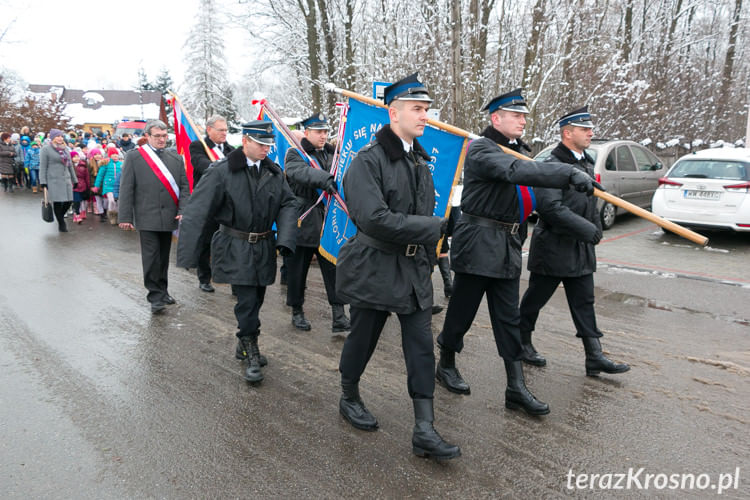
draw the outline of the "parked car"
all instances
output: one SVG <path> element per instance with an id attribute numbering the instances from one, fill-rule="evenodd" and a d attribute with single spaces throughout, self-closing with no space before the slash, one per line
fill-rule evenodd
<path id="1" fill-rule="evenodd" d="M 653 213 L 679 224 L 702 229 L 712 229 L 742 231 L 750 231 L 750 148 L 707 149 L 680 158 L 659 182 L 659 187 L 654 194 L 652 204 Z"/>
<path id="2" fill-rule="evenodd" d="M 145 126 L 147 122 L 144 120 L 124 120 L 117 123 L 114 135 L 121 137 L 124 133 L 128 133 L 132 136 L 137 137 L 142 136 L 144 132 Z"/>
<path id="3" fill-rule="evenodd" d="M 643 146 L 633 141 L 621 140 L 598 140 L 594 139 L 586 151 L 595 161 L 595 171 L 596 179 L 608 192 L 642 208 L 650 207 L 652 197 L 659 184 L 659 178 L 663 175 L 664 169 L 663 165 L 653 153 Z M 603 229 L 609 229 L 614 223 L 617 215 L 626 211 L 600 199 L 598 205 Z M 535 160 L 542 161 L 548 157 L 556 145 L 551 145 L 536 155 Z"/>

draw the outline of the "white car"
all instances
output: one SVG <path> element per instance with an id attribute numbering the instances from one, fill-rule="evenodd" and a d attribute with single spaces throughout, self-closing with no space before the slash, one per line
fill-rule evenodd
<path id="1" fill-rule="evenodd" d="M 724 149 L 708 149 L 681 157 L 659 181 L 659 186 L 653 195 L 652 204 L 653 213 L 676 223 L 701 229 L 709 229 L 743 231 L 750 231 L 750 148 L 728 148 Z"/>

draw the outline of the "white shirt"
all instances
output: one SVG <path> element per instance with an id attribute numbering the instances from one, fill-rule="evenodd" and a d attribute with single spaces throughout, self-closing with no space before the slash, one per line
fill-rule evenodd
<path id="1" fill-rule="evenodd" d="M 577 160 L 580 160 L 584 158 L 584 154 L 583 153 L 579 153 L 575 151 L 571 150 L 572 153 Z"/>
<path id="2" fill-rule="evenodd" d="M 412 150 L 413 146 L 412 144 L 408 143 L 404 140 L 400 138 L 402 142 L 403 147 L 405 152 L 408 153 Z"/>
<path id="3" fill-rule="evenodd" d="M 246 162 L 248 167 L 250 167 L 254 166 L 259 172 L 260 166 L 260 160 L 255 162 L 251 161 L 250 159 L 246 157 Z"/>

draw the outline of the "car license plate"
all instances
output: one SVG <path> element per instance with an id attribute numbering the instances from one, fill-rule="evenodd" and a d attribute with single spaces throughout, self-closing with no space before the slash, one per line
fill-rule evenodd
<path id="1" fill-rule="evenodd" d="M 684 190 L 684 198 L 689 199 L 717 200 L 719 200 L 721 196 L 721 192 L 719 191 L 688 190 Z"/>

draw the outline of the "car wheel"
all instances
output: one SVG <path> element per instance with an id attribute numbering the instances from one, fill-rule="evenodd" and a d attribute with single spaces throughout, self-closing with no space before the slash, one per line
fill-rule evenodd
<path id="1" fill-rule="evenodd" d="M 610 229 L 613 225 L 615 221 L 616 213 L 616 207 L 610 203 L 604 203 L 601 209 L 600 214 L 601 223 L 604 230 Z"/>

